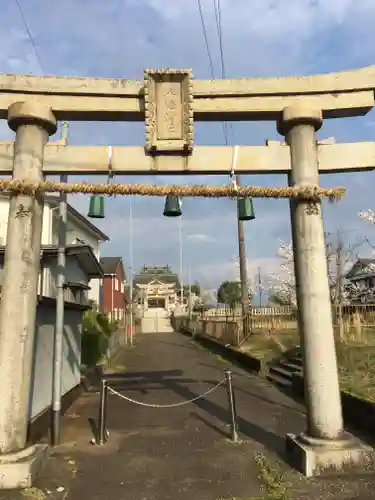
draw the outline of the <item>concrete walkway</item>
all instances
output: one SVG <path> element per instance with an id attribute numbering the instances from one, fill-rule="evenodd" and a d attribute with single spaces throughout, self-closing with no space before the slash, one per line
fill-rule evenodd
<path id="1" fill-rule="evenodd" d="M 267 498 L 265 487 L 270 487 L 275 498 L 290 498 L 285 495 L 291 493 L 294 499 L 369 498 L 375 483 L 373 474 L 326 480 L 307 480 L 287 467 L 283 458 L 285 432 L 301 432 L 304 428 L 304 409 L 258 376 L 249 375 L 177 333 L 147 334 L 136 339 L 134 347 L 123 351 L 116 359 L 116 364 L 125 366 L 124 374 L 108 375 L 109 384 L 118 391 L 135 399 L 154 404 L 170 404 L 189 400 L 206 391 L 224 378 L 224 370 L 229 366 L 233 371 L 241 442 L 235 445 L 228 439 L 229 433 L 226 388 L 222 386 L 205 398 L 177 408 L 147 408 L 129 403 L 115 395 L 109 396 L 108 423 L 110 434 L 108 443 L 101 447 L 90 445 L 91 434 L 88 418 L 97 415 L 98 393 L 88 393 L 76 403 L 64 420 L 63 445 L 53 452 L 46 470 L 33 489 L 17 493 L 0 494 L 0 500 L 26 498 L 38 500 L 47 499 L 90 500 L 203 500 Z"/>

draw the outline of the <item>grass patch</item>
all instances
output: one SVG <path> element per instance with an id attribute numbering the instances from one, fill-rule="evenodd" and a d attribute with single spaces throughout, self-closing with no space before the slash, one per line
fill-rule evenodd
<path id="1" fill-rule="evenodd" d="M 363 328 L 361 336 L 355 335 L 355 332 L 351 331 L 345 336 L 345 341 L 336 340 L 336 349 L 340 381 L 340 388 L 344 391 L 375 403 L 375 329 L 369 328 Z M 297 330 L 281 330 L 276 332 L 274 336 L 267 334 L 258 333 L 254 335 L 242 346 L 242 350 L 259 359 L 270 361 L 280 356 L 284 350 L 290 349 L 294 346 L 299 344 L 299 338 Z M 279 342 L 275 341 L 276 338 Z"/>
<path id="2" fill-rule="evenodd" d="M 336 348 L 340 380 L 340 389 L 352 394 L 375 403 L 375 345 L 348 343 L 336 342 Z"/>
<path id="3" fill-rule="evenodd" d="M 363 325 L 358 329 L 352 326 L 345 330 L 344 341 L 336 340 L 336 347 L 341 390 L 375 403 L 375 327 Z M 299 345 L 300 341 L 297 328 L 291 328 L 269 330 L 271 329 L 256 330 L 252 336 L 240 346 L 240 350 L 266 362 L 279 358 L 283 352 L 287 351 Z M 224 357 L 219 354 L 211 354 L 221 361 L 226 361 Z M 335 332 L 336 339 L 338 338 L 338 330 L 336 327 Z M 204 349 L 199 342 L 195 344 Z"/>
<path id="4" fill-rule="evenodd" d="M 283 475 L 278 472 L 278 470 L 268 462 L 264 455 L 260 454 L 254 455 L 254 460 L 259 470 L 258 476 L 262 484 L 262 489 L 265 493 L 261 496 L 245 497 L 240 498 L 234 497 L 226 500 L 261 500 L 265 499 L 272 500 L 291 500 L 291 496 L 289 491 L 290 485 L 285 479 Z M 222 498 L 220 500 L 225 500 Z"/>
<path id="5" fill-rule="evenodd" d="M 277 357 L 285 350 L 289 350 L 294 346 L 299 344 L 299 338 L 297 330 L 290 329 L 292 330 L 279 330 L 273 335 L 262 333 L 256 333 L 249 338 L 242 346 L 242 350 L 259 359 L 262 359 L 268 361 Z"/>
<path id="6" fill-rule="evenodd" d="M 265 492 L 265 496 L 263 497 L 272 500 L 290 500 L 291 497 L 288 489 L 289 485 L 285 480 L 283 475 L 278 472 L 267 460 L 263 454 L 257 454 L 254 458 L 254 460 L 257 465 L 259 469 L 259 478 L 263 485 Z"/>

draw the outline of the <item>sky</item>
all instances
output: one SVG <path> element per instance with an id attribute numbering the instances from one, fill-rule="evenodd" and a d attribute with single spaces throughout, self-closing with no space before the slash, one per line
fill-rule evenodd
<path id="1" fill-rule="evenodd" d="M 2 14 L 0 18 L 0 73 L 11 73 L 141 79 L 145 67 L 192 68 L 195 79 L 210 79 L 210 67 L 196 0 L 66 0 L 52 3 L 47 0 L 18 0 L 34 41 L 35 50 L 25 26 L 16 0 L 2 0 Z M 375 64 L 375 0 L 221 0 L 224 58 L 227 78 L 316 74 L 359 68 Z M 190 267 L 192 281 L 199 281 L 204 288 L 215 289 L 223 280 L 236 278 L 238 271 L 235 263 L 238 253 L 235 201 L 229 199 L 213 200 L 190 198 L 183 201 L 183 278 L 187 283 Z M 132 198 L 133 228 L 133 268 L 137 270 L 144 265 L 168 265 L 180 272 L 180 220 L 163 217 L 163 198 Z M 278 267 L 277 254 L 280 240 L 291 241 L 288 201 L 255 199 L 256 220 L 245 223 L 247 257 L 251 277 L 260 268 L 263 276 Z M 359 211 L 374 207 L 375 172 L 321 176 L 322 186 L 345 186 L 348 192 L 342 202 L 332 205 L 324 202 L 325 231 L 331 232 L 343 228 L 349 240 L 366 235 L 375 242 L 375 227 L 357 217 Z M 144 123 L 70 123 L 69 142 L 74 145 L 145 145 Z M 128 269 L 130 260 L 129 223 L 129 198 L 116 197 L 106 200 L 106 219 L 97 224 L 111 239 L 102 246 L 102 255 L 122 256 Z M 334 136 L 337 142 L 371 141 L 375 139 L 375 114 L 371 111 L 366 117 L 326 120 L 319 134 L 320 138 Z M 229 128 L 229 145 L 264 145 L 267 139 L 281 140 L 274 123 L 233 123 Z M 157 184 L 194 183 L 223 185 L 230 182 L 226 176 L 184 177 L 147 176 L 140 178 L 116 177 L 116 182 L 141 182 Z M 201 0 L 216 77 L 220 77 L 221 61 L 212 0 Z M 222 123 L 196 123 L 195 140 L 198 145 L 222 145 L 224 141 Z M 286 185 L 286 175 L 242 176 L 242 183 L 250 185 Z M 69 198 L 71 204 L 86 215 L 89 200 L 86 196 L 77 195 Z M 0 125 L 0 140 L 11 140 L 13 135 L 3 121 Z"/>

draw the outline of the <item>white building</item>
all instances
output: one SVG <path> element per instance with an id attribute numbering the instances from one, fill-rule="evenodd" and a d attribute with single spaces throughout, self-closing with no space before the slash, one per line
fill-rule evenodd
<path id="1" fill-rule="evenodd" d="M 50 424 L 50 409 L 52 398 L 52 388 L 54 357 L 54 340 L 56 320 L 56 304 L 57 262 L 58 250 L 56 246 L 48 245 L 43 245 L 41 249 L 40 274 L 35 327 L 35 332 L 32 374 L 29 398 L 29 435 L 38 438 L 46 434 Z M 80 394 L 82 338 L 81 331 L 82 316 L 89 307 L 88 300 L 89 282 L 94 278 L 100 280 L 103 276 L 103 271 L 90 245 L 75 244 L 67 246 L 66 252 L 65 282 L 64 297 L 64 322 L 62 346 L 61 386 L 62 394 L 62 408 L 68 408 Z M 6 247 L 0 245 L 0 284 L 2 280 Z"/>
<path id="2" fill-rule="evenodd" d="M 66 241 L 67 245 L 78 244 L 88 244 L 92 249 L 97 260 L 100 260 L 100 244 L 110 239 L 104 233 L 70 205 L 68 203 L 67 218 L 67 230 Z M 58 211 L 59 205 L 59 198 L 55 196 L 46 195 L 45 200 L 43 218 L 42 245 L 57 245 L 58 241 L 58 231 L 59 215 Z M 6 239 L 9 208 L 9 196 L 5 195 L 0 195 L 0 245 L 6 245 Z M 100 279 L 91 279 L 89 284 L 90 288 L 88 295 L 89 300 L 93 300 L 99 305 L 100 291 Z M 43 284 L 48 288 L 48 283 Z"/>

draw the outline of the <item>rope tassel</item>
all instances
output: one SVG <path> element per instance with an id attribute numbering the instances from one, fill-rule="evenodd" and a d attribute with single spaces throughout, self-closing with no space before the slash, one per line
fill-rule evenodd
<path id="1" fill-rule="evenodd" d="M 63 192 L 69 194 L 76 194 L 80 193 L 87 194 L 134 196 L 157 196 L 164 197 L 168 195 L 175 195 L 181 197 L 195 197 L 216 198 L 233 197 L 244 198 L 248 197 L 257 198 L 271 198 L 278 199 L 297 198 L 309 201 L 317 201 L 321 198 L 326 197 L 332 202 L 342 199 L 345 194 L 345 187 L 327 188 L 322 188 L 314 186 L 274 187 L 252 186 L 238 186 L 235 190 L 234 186 L 156 186 L 148 184 L 113 184 L 65 183 L 48 180 L 37 183 L 32 183 L 22 180 L 4 180 L 0 181 L 0 192 L 7 191 L 13 193 L 32 195 L 49 192 Z"/>

